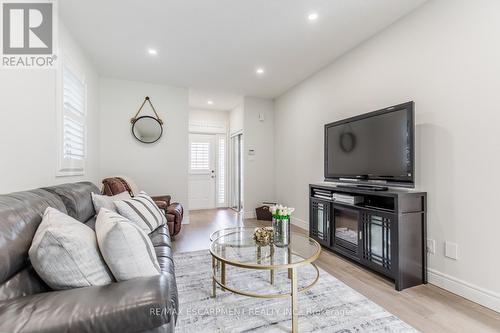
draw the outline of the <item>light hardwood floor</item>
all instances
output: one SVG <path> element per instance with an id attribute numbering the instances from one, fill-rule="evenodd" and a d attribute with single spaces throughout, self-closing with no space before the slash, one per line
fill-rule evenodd
<path id="1" fill-rule="evenodd" d="M 317 262 L 319 267 L 408 323 L 422 332 L 472 332 L 476 333 L 489 332 L 500 332 L 500 314 L 430 284 L 410 288 L 400 292 L 394 291 L 394 285 L 388 280 L 324 249 Z M 244 220 L 232 210 L 225 209 L 190 211 L 190 224 L 183 226 L 173 245 L 176 252 L 185 252 L 208 249 L 210 243 L 209 236 L 212 232 L 223 228 L 235 226 L 262 226 L 267 225 L 271 223 L 250 219 Z M 293 226 L 294 230 L 305 233 L 307 231 Z"/>

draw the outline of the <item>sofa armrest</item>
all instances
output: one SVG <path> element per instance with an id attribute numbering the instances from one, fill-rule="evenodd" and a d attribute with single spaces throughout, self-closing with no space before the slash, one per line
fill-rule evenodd
<path id="1" fill-rule="evenodd" d="M 165 213 L 167 210 L 168 206 L 167 202 L 158 200 L 156 200 L 154 201 L 157 206 L 159 209 L 164 211 Z"/>
<path id="2" fill-rule="evenodd" d="M 172 278 L 168 273 L 157 276 L 133 279 L 104 286 L 89 287 L 60 291 L 55 291 L 27 296 L 0 302 L 0 332 L 108 332 L 138 332 L 145 331 L 170 324 L 174 328 L 177 315 L 175 300 L 176 296 L 170 294 L 168 279 Z"/>
<path id="3" fill-rule="evenodd" d="M 159 196 L 152 196 L 153 201 L 161 201 L 166 202 L 166 206 L 168 206 L 170 205 L 171 197 L 170 195 L 163 195 Z"/>
<path id="4" fill-rule="evenodd" d="M 168 219 L 168 215 L 173 215 L 175 219 L 178 223 L 181 223 L 183 218 L 183 206 L 178 203 L 173 203 L 169 205 L 166 210 L 167 215 L 167 219 Z"/>

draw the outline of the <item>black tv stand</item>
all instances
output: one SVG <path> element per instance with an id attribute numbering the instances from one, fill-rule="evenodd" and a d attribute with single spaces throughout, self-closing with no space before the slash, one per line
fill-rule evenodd
<path id="1" fill-rule="evenodd" d="M 393 280 L 397 291 L 427 282 L 426 231 L 426 192 L 410 191 L 398 189 L 391 189 L 384 191 L 375 191 L 353 186 L 349 187 L 321 184 L 309 186 L 310 205 L 309 234 L 325 248 L 352 260 Z"/>
<path id="2" fill-rule="evenodd" d="M 371 185 L 358 185 L 360 184 L 354 185 L 344 185 L 340 184 L 336 186 L 340 188 L 347 188 L 345 189 L 354 188 L 366 190 L 375 191 L 387 191 L 389 188 L 387 186 Z"/>

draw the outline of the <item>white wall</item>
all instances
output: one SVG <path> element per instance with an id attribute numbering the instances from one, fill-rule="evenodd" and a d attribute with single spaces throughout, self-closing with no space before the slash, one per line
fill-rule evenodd
<path id="1" fill-rule="evenodd" d="M 56 102 L 56 69 L 0 69 L 0 193 L 6 193 L 62 183 L 88 180 L 98 183 L 99 155 L 98 107 L 99 91 L 98 76 L 92 65 L 64 26 L 60 23 L 59 30 L 59 61 L 67 56 L 84 75 L 87 83 L 87 160 L 84 176 L 62 177 L 56 177 L 58 134 L 56 128 L 57 124 L 56 111 L 58 106 Z"/>
<path id="2" fill-rule="evenodd" d="M 308 184 L 323 180 L 323 125 L 329 122 L 411 100 L 416 101 L 416 159 L 417 187 L 428 192 L 428 237 L 437 241 L 436 255 L 429 255 L 430 281 L 500 311 L 500 267 L 498 263 L 500 224 L 492 209 L 498 205 L 498 191 L 500 178 L 496 177 L 500 168 L 500 137 L 498 128 L 500 123 L 500 45 L 497 41 L 500 34 L 500 2 L 492 0 L 442 0 L 431 1 L 412 14 L 353 50 L 331 65 L 278 98 L 276 102 L 276 179 L 277 196 L 280 202 L 297 206 L 296 217 L 304 221 L 308 220 Z M 459 260 L 455 261 L 444 257 L 444 240 L 459 243 Z"/>
<path id="3" fill-rule="evenodd" d="M 230 135 L 234 134 L 235 133 L 243 131 L 244 122 L 243 109 L 243 105 L 238 105 L 238 106 L 231 110 L 230 113 Z"/>
<path id="4" fill-rule="evenodd" d="M 243 187 L 244 209 L 246 218 L 255 216 L 255 208 L 261 205 L 263 201 L 271 201 L 275 200 L 274 179 L 274 104 L 272 100 L 252 97 L 245 97 L 243 108 L 244 112 L 243 131 L 244 156 L 243 163 L 244 183 Z M 248 155 L 251 149 L 255 150 L 255 156 Z M 258 114 L 264 115 L 264 120 L 260 122 Z"/>
<path id="5" fill-rule="evenodd" d="M 230 111 L 213 110 L 193 109 L 189 109 L 189 131 L 194 133 L 198 132 L 208 133 L 212 133 L 227 134 L 229 130 Z"/>
<path id="6" fill-rule="evenodd" d="M 139 188 L 151 195 L 171 194 L 173 200 L 182 203 L 187 213 L 188 163 L 188 90 L 184 88 L 105 78 L 100 79 L 101 110 L 100 125 L 101 137 L 101 178 L 117 175 L 124 175 L 132 178 Z M 151 101 L 164 123 L 162 139 L 152 144 L 144 144 L 136 140 L 132 135 L 130 119 L 135 115 L 145 96 L 149 96 Z M 151 108 L 146 104 L 139 115 L 152 114 Z"/>

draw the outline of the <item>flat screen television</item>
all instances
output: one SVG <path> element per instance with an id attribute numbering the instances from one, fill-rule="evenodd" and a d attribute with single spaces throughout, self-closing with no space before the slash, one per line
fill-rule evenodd
<path id="1" fill-rule="evenodd" d="M 334 122 L 325 125 L 325 160 L 324 167 L 325 181 L 329 181 L 370 185 L 414 187 L 414 102 L 409 102 Z"/>

